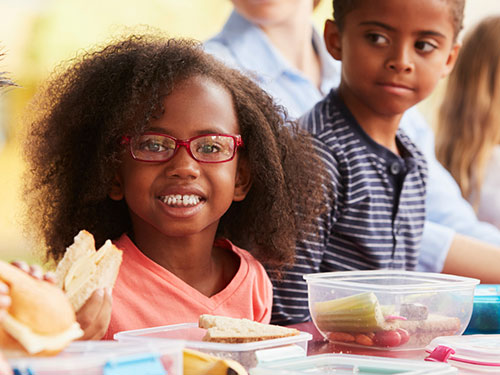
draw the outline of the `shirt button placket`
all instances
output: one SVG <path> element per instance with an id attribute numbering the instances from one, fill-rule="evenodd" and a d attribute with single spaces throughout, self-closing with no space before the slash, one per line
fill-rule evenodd
<path id="1" fill-rule="evenodd" d="M 390 166 L 390 172 L 394 175 L 396 175 L 400 173 L 401 169 L 401 165 L 397 162 L 393 162 Z"/>

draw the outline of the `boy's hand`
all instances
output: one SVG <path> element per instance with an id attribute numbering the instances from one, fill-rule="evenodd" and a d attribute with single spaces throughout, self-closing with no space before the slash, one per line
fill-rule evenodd
<path id="1" fill-rule="evenodd" d="M 100 340 L 105 334 L 108 328 L 111 319 L 112 301 L 111 290 L 99 289 L 93 293 L 89 299 L 76 314 L 76 318 L 81 328 L 84 332 L 84 335 L 78 340 Z"/>

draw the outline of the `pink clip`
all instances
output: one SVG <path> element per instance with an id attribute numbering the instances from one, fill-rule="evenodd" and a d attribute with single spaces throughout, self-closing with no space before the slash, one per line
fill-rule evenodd
<path id="1" fill-rule="evenodd" d="M 451 348 L 443 345 L 438 345 L 430 354 L 427 358 L 423 359 L 426 361 L 437 362 L 442 362 L 447 363 L 448 358 L 453 354 L 455 354 L 455 350 Z"/>

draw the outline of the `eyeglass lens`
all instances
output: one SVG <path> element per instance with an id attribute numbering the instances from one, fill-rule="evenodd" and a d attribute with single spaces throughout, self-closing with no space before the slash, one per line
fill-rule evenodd
<path id="1" fill-rule="evenodd" d="M 227 161 L 233 158 L 235 151 L 235 141 L 233 137 L 225 135 L 207 135 L 192 138 L 184 142 L 161 134 L 145 134 L 133 139 L 131 143 L 133 156 L 138 160 L 151 161 L 166 161 L 172 158 L 176 150 L 177 143 L 181 146 L 189 143 L 189 150 L 192 157 L 196 160 L 204 162 L 220 162 Z"/>

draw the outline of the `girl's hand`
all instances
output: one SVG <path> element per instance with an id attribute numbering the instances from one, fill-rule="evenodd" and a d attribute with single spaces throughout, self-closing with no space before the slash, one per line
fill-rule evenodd
<path id="1" fill-rule="evenodd" d="M 35 264 L 30 266 L 26 262 L 19 260 L 11 262 L 12 266 L 13 265 L 24 271 L 29 274 L 33 277 L 40 280 L 44 280 L 49 282 L 53 284 L 56 284 L 56 280 L 54 275 L 52 272 L 48 272 L 44 274 L 42 268 L 38 265 Z"/>
<path id="2" fill-rule="evenodd" d="M 11 299 L 9 295 L 9 289 L 8 285 L 1 281 L 0 282 L 0 321 L 3 319 L 11 303 Z"/>
<path id="3" fill-rule="evenodd" d="M 0 353 L 0 375 L 12 375 L 13 373 L 11 368 L 9 364 L 4 357 L 2 353 Z"/>
<path id="4" fill-rule="evenodd" d="M 111 290 L 98 289 L 93 293 L 89 299 L 76 314 L 76 318 L 81 328 L 84 332 L 84 335 L 78 340 L 100 340 L 105 334 L 108 328 L 111 319 L 112 303 Z"/>
<path id="5" fill-rule="evenodd" d="M 8 285 L 0 281 L 0 321 L 2 320 L 7 312 L 7 310 L 11 303 L 11 299 L 9 295 L 9 289 Z M 0 351 L 0 375 L 11 375 L 12 373 L 11 369 L 8 363 L 3 356 Z"/>

